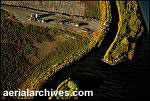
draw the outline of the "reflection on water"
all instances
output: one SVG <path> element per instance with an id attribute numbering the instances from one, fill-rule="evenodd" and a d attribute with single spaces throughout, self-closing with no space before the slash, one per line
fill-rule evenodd
<path id="1" fill-rule="evenodd" d="M 148 83 L 149 79 L 148 68 L 148 63 L 149 41 L 147 35 L 143 36 L 143 41 L 139 45 L 140 48 L 137 50 L 135 58 L 133 62 L 126 63 L 122 63 L 115 66 L 111 66 L 106 64 L 101 61 L 100 60 L 100 53 L 101 49 L 97 48 L 93 49 L 89 54 L 85 56 L 81 59 L 68 67 L 58 72 L 51 78 L 47 82 L 43 87 L 42 89 L 45 88 L 50 89 L 51 87 L 55 89 L 56 86 L 65 79 L 69 77 L 75 81 L 79 86 L 80 89 L 85 90 L 93 90 L 94 92 L 94 97 L 84 97 L 87 99 L 101 99 L 106 98 L 104 99 L 117 97 L 122 98 L 135 98 L 146 97 L 150 93 L 148 90 L 150 84 Z"/>
<path id="2" fill-rule="evenodd" d="M 148 31 L 149 33 L 149 0 L 145 0 L 147 1 L 139 1 L 139 5 L 140 5 L 143 16 L 145 20 Z"/>

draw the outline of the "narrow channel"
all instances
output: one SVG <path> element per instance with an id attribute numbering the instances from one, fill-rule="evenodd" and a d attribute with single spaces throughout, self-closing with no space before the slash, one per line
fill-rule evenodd
<path id="1" fill-rule="evenodd" d="M 100 58 L 102 58 L 111 44 L 114 40 L 116 36 L 118 30 L 118 26 L 119 18 L 118 9 L 116 3 L 116 2 L 111 0 L 110 2 L 111 8 L 112 22 L 110 24 L 109 28 L 107 29 L 107 33 L 104 38 L 104 42 L 103 40 L 102 42 L 99 49 L 100 49 L 99 52 L 100 52 L 102 57 Z"/>

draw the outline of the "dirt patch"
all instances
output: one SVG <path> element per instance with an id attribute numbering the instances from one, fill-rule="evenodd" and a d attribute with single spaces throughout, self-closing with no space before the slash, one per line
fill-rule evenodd
<path id="1" fill-rule="evenodd" d="M 59 36 L 55 36 L 55 41 L 58 45 L 59 44 L 63 42 L 65 42 L 66 38 L 65 40 L 64 36 L 58 35 Z"/>

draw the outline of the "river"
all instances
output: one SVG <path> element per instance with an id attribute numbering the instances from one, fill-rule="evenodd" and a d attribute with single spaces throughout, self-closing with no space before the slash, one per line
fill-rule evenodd
<path id="1" fill-rule="evenodd" d="M 148 64 L 149 48 L 149 44 L 148 33 L 150 32 L 146 32 L 137 45 L 138 47 L 135 53 L 136 54 L 134 57 L 133 61 L 127 62 L 123 62 L 114 66 L 106 64 L 102 61 L 100 59 L 102 56 L 103 48 L 99 47 L 99 48 L 96 47 L 90 52 L 79 60 L 59 71 L 49 79 L 46 83 L 42 85 L 41 89 L 47 88 L 48 89 L 55 88 L 58 84 L 64 80 L 69 77 L 76 82 L 79 87 L 80 90 L 93 90 L 95 96 L 91 97 L 82 97 L 81 99 L 102 99 L 123 98 L 147 98 L 150 93 L 149 89 L 150 89 L 149 84 L 150 86 L 149 79 L 149 71 L 148 67 L 149 63 Z M 141 5 L 139 6 L 143 7 L 146 5 Z M 41 97 L 40 98 L 44 98 L 48 99 L 45 97 Z M 146 15 L 143 16 L 147 16 L 145 13 L 142 13 Z M 144 17 L 145 21 L 147 19 Z M 39 97 L 37 97 L 34 99 L 39 98 Z"/>

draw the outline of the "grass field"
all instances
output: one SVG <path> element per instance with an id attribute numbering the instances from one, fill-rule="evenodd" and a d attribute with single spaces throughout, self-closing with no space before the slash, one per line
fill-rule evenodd
<path id="1" fill-rule="evenodd" d="M 89 40 L 96 34 L 81 33 L 73 32 L 64 28 L 63 30 L 58 28 L 43 27 L 30 24 L 25 24 L 23 23 L 14 16 L 13 13 L 5 11 L 6 10 L 1 9 L 1 60 L 2 71 L 1 76 L 2 86 L 2 90 L 14 90 L 19 88 L 24 89 L 28 88 L 32 90 L 38 89 L 43 82 L 48 79 L 48 77 L 63 67 L 78 59 L 87 52 L 95 45 L 98 40 L 97 39 Z M 88 44 L 91 43 L 92 45 Z"/>
<path id="2" fill-rule="evenodd" d="M 15 18 L 12 14 L 7 12 L 3 10 L 0 11 L 2 11 L 1 14 L 1 27 L 2 35 L 1 33 L 2 56 L 2 67 L 6 67 L 6 65 L 9 67 L 5 68 L 2 68 L 2 71 L 8 71 L 4 69 L 14 67 L 11 69 L 16 69 L 16 70 L 21 68 L 24 72 L 27 71 L 32 72 L 34 71 L 33 67 L 32 66 L 37 64 L 41 61 L 49 54 L 51 54 L 49 58 L 52 58 L 53 61 L 55 57 L 56 59 L 60 58 L 60 61 L 63 57 L 59 57 L 59 55 L 64 55 L 64 57 L 65 59 L 65 54 L 68 55 L 70 55 L 68 53 L 72 52 L 72 49 L 81 45 L 78 44 L 84 44 L 79 41 L 82 40 L 82 37 L 67 31 L 67 34 L 66 33 L 66 31 L 61 31 L 58 29 L 53 29 L 45 28 L 37 26 L 31 25 L 25 25 L 20 22 L 17 20 Z M 14 75 L 13 73 L 14 71 L 9 70 L 12 72 L 12 75 L 17 76 L 12 78 L 16 79 L 19 77 L 19 75 Z M 68 36 L 68 38 L 64 37 L 64 35 L 69 35 Z M 77 37 L 74 39 L 69 37 L 74 37 L 72 36 Z M 57 53 L 56 54 L 56 49 L 59 52 Z M 30 75 L 30 73 L 28 74 L 24 74 L 25 75 Z M 67 48 L 66 46 L 71 46 Z M 23 74 L 21 74 L 20 76 L 23 76 Z M 27 65 L 22 65 L 22 64 L 26 64 Z M 31 69 L 28 68 L 31 66 Z M 8 72 L 7 72 L 8 74 L 10 73 Z M 20 73 L 18 72 L 16 72 L 16 73 Z M 5 76 L 8 77 L 10 76 Z M 57 56 L 58 54 L 58 58 Z"/>

